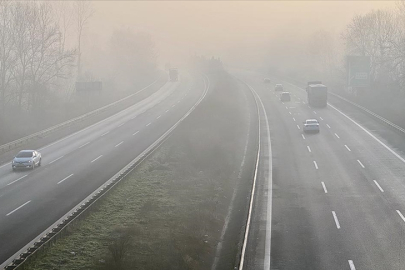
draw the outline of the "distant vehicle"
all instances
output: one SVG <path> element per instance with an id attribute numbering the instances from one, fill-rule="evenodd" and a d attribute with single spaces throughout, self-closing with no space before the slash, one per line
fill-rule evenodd
<path id="1" fill-rule="evenodd" d="M 170 81 L 178 81 L 178 72 L 177 68 L 170 68 L 169 71 L 169 77 Z"/>
<path id="2" fill-rule="evenodd" d="M 308 104 L 313 107 L 326 107 L 327 105 L 327 95 L 328 91 L 326 86 L 324 85 L 323 85 L 321 81 L 312 81 L 308 82 L 307 87 L 306 89 L 307 93 Z"/>
<path id="3" fill-rule="evenodd" d="M 319 123 L 318 120 L 314 119 L 308 119 L 304 122 L 303 123 L 303 131 L 306 133 L 312 132 L 317 133 L 321 132 L 320 131 Z"/>
<path id="4" fill-rule="evenodd" d="M 283 91 L 283 87 L 282 84 L 276 84 L 275 87 L 275 91 Z"/>
<path id="5" fill-rule="evenodd" d="M 24 168 L 33 169 L 37 166 L 41 166 L 41 161 L 42 157 L 40 153 L 34 150 L 21 150 L 15 157 L 12 162 L 12 169 L 15 170 L 20 168 Z"/>
<path id="6" fill-rule="evenodd" d="M 268 78 L 264 78 L 263 82 L 266 84 L 272 83 L 270 82 L 272 81 Z"/>
<path id="7" fill-rule="evenodd" d="M 283 102 L 287 102 L 291 101 L 291 97 L 289 92 L 282 92 L 280 96 L 280 101 Z"/>

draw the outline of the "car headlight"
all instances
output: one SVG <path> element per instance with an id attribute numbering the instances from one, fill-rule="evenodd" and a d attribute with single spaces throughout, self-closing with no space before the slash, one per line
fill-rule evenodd
<path id="1" fill-rule="evenodd" d="M 29 160 L 28 163 L 32 163 L 32 160 Z"/>

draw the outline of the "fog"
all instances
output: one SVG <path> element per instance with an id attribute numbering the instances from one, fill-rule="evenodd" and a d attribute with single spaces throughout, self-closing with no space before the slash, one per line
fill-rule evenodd
<path id="1" fill-rule="evenodd" d="M 226 67 L 233 67 L 277 73 L 303 80 L 310 78 L 322 79 L 332 86 L 342 85 L 344 55 L 351 52 L 361 53 L 354 43 L 346 45 L 342 37 L 356 16 L 374 16 L 372 12 L 378 10 L 390 11 L 389 18 L 404 18 L 405 12 L 398 13 L 398 2 L 388 1 L 231 1 L 216 2 L 208 1 L 2 1 L 0 10 L 3 20 L 0 24 L 1 48 L 6 49 L 0 56 L 0 123 L 1 130 L 0 139 L 4 142 L 23 136 L 79 115 L 116 100 L 158 78 L 169 62 L 173 67 L 186 68 L 191 56 L 219 57 Z M 101 81 L 103 86 L 103 93 L 84 97 L 75 90 L 76 81 Z M 400 74 L 393 63 L 389 72 L 393 73 L 398 87 L 405 81 L 396 79 Z M 377 61 L 373 67 L 376 75 L 382 70 Z M 395 25 L 398 21 L 391 20 L 389 25 Z M 393 36 L 402 37 L 402 33 L 397 32 Z"/>
<path id="2" fill-rule="evenodd" d="M 128 29 L 150 33 L 155 42 L 160 64 L 167 61 L 176 62 L 183 60 L 190 54 L 211 55 L 220 56 L 228 65 L 251 66 L 256 66 L 260 64 L 271 55 L 270 49 L 284 50 L 290 48 L 295 48 L 304 42 L 305 37 L 319 30 L 326 30 L 338 35 L 356 14 L 363 14 L 371 10 L 381 8 L 394 8 L 395 1 L 225 1 L 221 2 L 207 1 L 129 1 L 121 2 L 93 1 L 95 12 L 88 29 L 88 40 L 97 40 L 97 46 L 103 47 L 111 32 L 115 29 Z"/>

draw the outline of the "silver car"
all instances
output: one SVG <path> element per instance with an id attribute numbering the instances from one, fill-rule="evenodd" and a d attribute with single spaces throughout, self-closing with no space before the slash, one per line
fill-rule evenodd
<path id="1" fill-rule="evenodd" d="M 33 169 L 37 166 L 41 166 L 41 161 L 42 157 L 40 153 L 34 150 L 23 150 L 18 153 L 15 157 L 12 162 L 12 169 L 15 170 L 20 168 L 22 169 L 24 168 Z"/>
<path id="2" fill-rule="evenodd" d="M 304 122 L 303 123 L 303 131 L 307 133 L 311 132 L 318 133 L 320 132 L 319 124 L 318 120 L 314 119 L 308 119 Z"/>

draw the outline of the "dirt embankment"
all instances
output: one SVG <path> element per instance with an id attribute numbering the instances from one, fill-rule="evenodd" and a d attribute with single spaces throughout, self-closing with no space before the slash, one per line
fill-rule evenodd
<path id="1" fill-rule="evenodd" d="M 223 72 L 211 77 L 211 89 L 209 94 L 196 110 L 185 120 L 163 146 L 125 179 L 85 218 L 76 223 L 69 235 L 61 239 L 51 248 L 31 262 L 25 269 L 70 269 L 149 269 L 210 269 L 214 259 L 216 249 L 233 192 L 239 184 L 238 174 L 245 147 L 249 125 L 245 98 L 237 88 L 234 80 L 227 73 Z M 234 254 L 226 254 L 230 260 L 236 260 L 237 250 L 235 245 Z M 239 232 L 235 230 L 233 239 L 237 242 Z"/>

